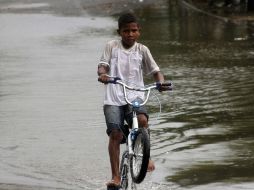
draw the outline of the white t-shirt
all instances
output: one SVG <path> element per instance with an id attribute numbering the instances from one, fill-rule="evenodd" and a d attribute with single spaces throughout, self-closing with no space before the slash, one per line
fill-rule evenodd
<path id="1" fill-rule="evenodd" d="M 154 60 L 148 48 L 141 44 L 136 42 L 131 48 L 125 49 L 122 44 L 121 40 L 112 40 L 107 43 L 103 53 L 100 60 L 99 64 L 105 64 L 109 66 L 109 75 L 112 76 L 121 78 L 124 82 L 131 86 L 142 87 L 144 86 L 143 77 L 143 73 L 147 75 L 160 71 L 158 66 Z M 120 106 L 126 104 L 123 93 L 121 85 L 112 84 L 108 84 L 104 86 L 106 87 L 105 92 L 104 105 L 116 105 Z M 133 97 L 129 97 L 131 101 L 135 99 L 136 94 L 135 92 L 135 96 L 133 93 Z M 139 93 L 140 98 L 143 98 L 143 93 Z"/>

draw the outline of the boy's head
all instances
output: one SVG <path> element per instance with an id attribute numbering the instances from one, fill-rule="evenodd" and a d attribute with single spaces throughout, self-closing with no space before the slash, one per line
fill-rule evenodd
<path id="1" fill-rule="evenodd" d="M 137 23 L 138 25 L 138 21 L 136 17 L 136 16 L 131 13 L 127 13 L 123 14 L 119 17 L 118 22 L 118 27 L 119 31 L 124 25 L 131 23 Z"/>
<path id="2" fill-rule="evenodd" d="M 117 29 L 118 34 L 122 37 L 122 41 L 123 45 L 125 48 L 129 48 L 133 46 L 136 40 L 139 38 L 140 34 L 140 27 L 138 23 L 137 19 L 134 15 L 130 13 L 126 13 L 126 14 L 121 15 L 118 20 L 118 31 Z"/>

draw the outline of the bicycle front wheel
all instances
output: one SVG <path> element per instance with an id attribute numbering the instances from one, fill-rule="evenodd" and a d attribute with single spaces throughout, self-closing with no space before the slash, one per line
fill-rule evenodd
<path id="1" fill-rule="evenodd" d="M 133 148 L 134 154 L 130 159 L 130 169 L 132 178 L 134 182 L 138 184 L 142 182 L 144 179 L 146 175 L 149 161 L 150 155 L 150 143 L 149 136 L 146 128 L 139 128 L 135 139 L 133 143 Z"/>

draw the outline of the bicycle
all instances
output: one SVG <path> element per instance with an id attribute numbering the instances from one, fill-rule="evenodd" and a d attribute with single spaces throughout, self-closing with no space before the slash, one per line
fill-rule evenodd
<path id="1" fill-rule="evenodd" d="M 149 161 L 150 157 L 150 139 L 148 129 L 141 127 L 139 129 L 138 123 L 137 114 L 136 112 L 138 108 L 146 104 L 149 98 L 150 93 L 153 88 L 158 90 L 164 87 L 164 90 L 172 90 L 171 83 L 159 83 L 159 82 L 151 84 L 146 87 L 142 88 L 138 88 L 129 86 L 123 82 L 122 82 L 120 78 L 116 77 L 110 77 L 109 75 L 110 79 L 107 83 L 118 84 L 122 86 L 124 96 L 126 103 L 132 106 L 132 126 L 127 137 L 126 142 L 126 149 L 123 153 L 121 158 L 120 167 L 120 171 L 121 181 L 120 185 L 123 190 L 127 190 L 128 186 L 128 173 L 130 168 L 131 177 L 133 182 L 132 184 L 132 188 L 137 184 L 141 183 L 144 179 L 146 175 Z M 127 96 L 127 89 L 129 90 L 142 92 L 146 93 L 145 97 L 143 102 L 137 101 L 139 100 L 130 101 Z"/>

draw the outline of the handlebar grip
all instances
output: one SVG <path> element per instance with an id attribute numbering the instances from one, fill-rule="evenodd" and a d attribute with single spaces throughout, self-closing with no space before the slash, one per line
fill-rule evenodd
<path id="1" fill-rule="evenodd" d="M 160 86 L 172 86 L 172 83 L 170 82 L 165 82 L 160 84 L 162 85 Z"/>
<path id="2" fill-rule="evenodd" d="M 107 83 L 111 83 L 116 84 L 117 80 L 122 80 L 118 77 L 111 77 L 107 82 Z"/>
<path id="3" fill-rule="evenodd" d="M 166 91 L 172 90 L 172 83 L 170 82 L 166 82 L 160 83 L 162 82 L 157 82 L 156 84 L 156 88 L 157 90 Z"/>

